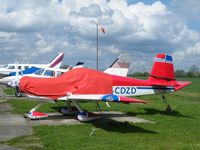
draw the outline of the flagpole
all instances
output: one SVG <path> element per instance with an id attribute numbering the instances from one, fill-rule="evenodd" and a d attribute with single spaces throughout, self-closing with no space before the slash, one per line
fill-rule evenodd
<path id="1" fill-rule="evenodd" d="M 96 60 L 96 64 L 97 62 L 96 66 L 96 70 L 98 70 L 98 23 L 95 25 L 97 25 L 96 28 L 97 26 L 96 30 L 97 34 L 96 40 L 97 38 L 97 47 Z"/>

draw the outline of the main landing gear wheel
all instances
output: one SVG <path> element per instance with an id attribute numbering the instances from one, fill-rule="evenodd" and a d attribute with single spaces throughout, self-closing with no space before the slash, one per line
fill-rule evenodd
<path id="1" fill-rule="evenodd" d="M 71 106 L 71 102 L 69 101 L 67 101 L 66 104 L 66 106 L 61 108 L 60 112 L 65 115 L 73 115 L 79 112 L 79 110 L 75 107 Z"/>
<path id="2" fill-rule="evenodd" d="M 67 115 L 71 115 L 75 114 L 79 112 L 77 108 L 75 107 L 71 107 L 71 109 L 65 108 L 67 107 L 62 107 L 61 110 L 60 110 L 62 114 Z"/>
<path id="3" fill-rule="evenodd" d="M 82 112 L 78 114 L 77 119 L 82 122 L 87 122 L 95 120 L 101 118 L 101 116 L 90 112 Z"/>
<path id="4" fill-rule="evenodd" d="M 77 115 L 77 119 L 82 122 L 86 122 L 94 120 L 101 118 L 101 116 L 90 112 L 87 112 L 82 109 L 81 108 L 78 101 L 74 101 L 74 99 L 72 102 L 76 107 L 79 111 L 79 114 Z"/>
<path id="5" fill-rule="evenodd" d="M 167 105 L 166 110 L 166 112 L 172 112 L 172 110 L 170 106 L 171 105 Z"/>

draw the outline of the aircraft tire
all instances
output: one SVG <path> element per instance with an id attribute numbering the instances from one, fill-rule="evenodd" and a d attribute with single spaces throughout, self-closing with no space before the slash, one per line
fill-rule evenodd
<path id="1" fill-rule="evenodd" d="M 22 97 L 22 93 L 20 91 L 16 91 L 15 96 L 18 97 Z"/>

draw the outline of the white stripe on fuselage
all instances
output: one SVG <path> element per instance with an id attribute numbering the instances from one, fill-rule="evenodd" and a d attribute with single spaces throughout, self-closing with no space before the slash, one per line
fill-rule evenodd
<path id="1" fill-rule="evenodd" d="M 112 87 L 113 93 L 114 95 L 118 95 L 131 96 L 139 96 L 146 95 L 157 94 L 161 94 L 170 92 L 174 92 L 174 87 L 169 86 L 163 87 L 165 86 L 114 86 Z"/>

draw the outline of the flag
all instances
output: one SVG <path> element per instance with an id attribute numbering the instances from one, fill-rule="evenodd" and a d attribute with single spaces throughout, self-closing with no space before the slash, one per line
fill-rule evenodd
<path id="1" fill-rule="evenodd" d="M 105 34 L 105 28 L 104 30 L 103 26 L 100 26 L 100 30 Z"/>

